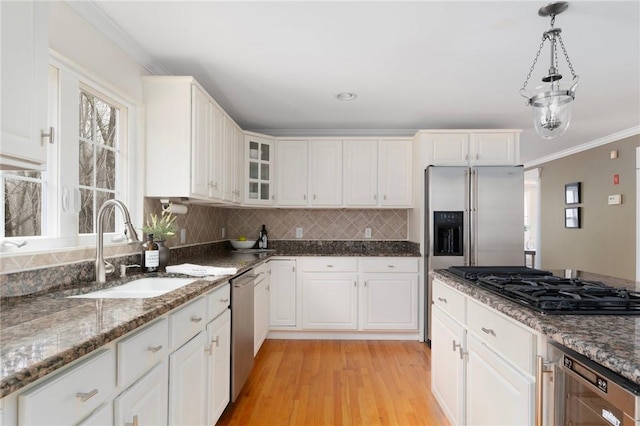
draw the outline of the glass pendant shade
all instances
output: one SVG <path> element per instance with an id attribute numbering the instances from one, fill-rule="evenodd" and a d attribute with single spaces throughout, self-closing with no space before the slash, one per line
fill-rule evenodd
<path id="1" fill-rule="evenodd" d="M 574 99 L 574 92 L 568 91 L 553 91 L 540 93 L 529 100 L 532 108 L 534 127 L 539 136 L 545 139 L 551 139 L 563 135 L 568 129 L 571 119 L 572 102 Z"/>

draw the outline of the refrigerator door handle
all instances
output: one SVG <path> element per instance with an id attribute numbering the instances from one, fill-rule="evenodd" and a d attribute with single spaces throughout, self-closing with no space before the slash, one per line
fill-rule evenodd
<path id="1" fill-rule="evenodd" d="M 469 216 L 470 226 L 469 224 L 470 244 L 469 251 L 470 263 L 471 267 L 477 265 L 477 240 L 478 236 L 477 221 L 477 211 L 478 189 L 478 173 L 476 168 L 472 168 L 470 172 L 470 204 L 469 208 L 470 212 Z"/>

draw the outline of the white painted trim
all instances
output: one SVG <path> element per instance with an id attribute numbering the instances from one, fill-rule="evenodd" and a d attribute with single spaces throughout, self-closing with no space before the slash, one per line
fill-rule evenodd
<path id="1" fill-rule="evenodd" d="M 533 160 L 524 164 L 525 168 L 533 167 L 551 161 L 558 159 L 604 145 L 622 139 L 640 134 L 640 125 L 628 129 L 620 131 L 604 137 L 590 141 L 586 143 L 568 148 L 568 149 L 556 152 L 544 157 Z"/>
<path id="2" fill-rule="evenodd" d="M 133 38 L 127 33 L 112 19 L 107 15 L 92 1 L 71 1 L 66 4 L 90 23 L 99 31 L 120 48 L 145 67 L 151 74 L 166 75 L 171 74 L 158 62 Z"/>
<path id="3" fill-rule="evenodd" d="M 640 214 L 640 147 L 636 147 L 636 212 L 635 219 L 636 217 L 635 225 L 636 247 L 636 251 L 635 276 L 636 281 L 640 281 Z"/>
<path id="4" fill-rule="evenodd" d="M 329 331 L 314 331 L 282 330 L 270 330 L 266 339 L 308 340 L 394 340 L 417 341 L 423 341 L 420 333 L 416 331 L 408 332 L 404 333 L 398 332 L 381 333 L 371 332 L 359 332 L 355 331 L 351 332 Z"/>
<path id="5" fill-rule="evenodd" d="M 413 137 L 416 133 L 416 129 L 250 129 L 251 132 L 278 137 Z"/>

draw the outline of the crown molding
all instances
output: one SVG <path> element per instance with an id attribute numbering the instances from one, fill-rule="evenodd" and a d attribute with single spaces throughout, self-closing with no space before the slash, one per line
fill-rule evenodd
<path id="1" fill-rule="evenodd" d="M 569 148 L 531 161 L 524 164 L 525 168 L 535 167 L 535 166 L 575 154 L 613 142 L 629 137 L 640 134 L 640 125 L 624 130 L 590 141 L 586 143 Z"/>
<path id="2" fill-rule="evenodd" d="M 92 1 L 70 1 L 65 3 L 103 34 L 111 41 L 137 61 L 152 74 L 157 75 L 170 75 L 170 73 L 158 62 L 133 38 L 126 32 L 112 19 L 107 15 Z"/>
<path id="3" fill-rule="evenodd" d="M 268 135 L 275 137 L 413 137 L 417 131 L 416 129 L 250 129 L 247 131 Z"/>

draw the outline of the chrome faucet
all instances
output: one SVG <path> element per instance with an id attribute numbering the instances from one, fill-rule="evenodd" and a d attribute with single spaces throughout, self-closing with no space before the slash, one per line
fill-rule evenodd
<path id="1" fill-rule="evenodd" d="M 129 244 L 140 242 L 136 232 L 132 225 L 129 213 L 126 207 L 121 201 L 114 199 L 109 199 L 99 209 L 97 217 L 97 240 L 95 266 L 96 282 L 103 283 L 106 281 L 106 274 L 115 272 L 115 268 L 112 264 L 104 260 L 103 249 L 103 221 L 106 209 L 111 205 L 119 207 L 124 217 L 126 229 L 127 240 Z"/>

